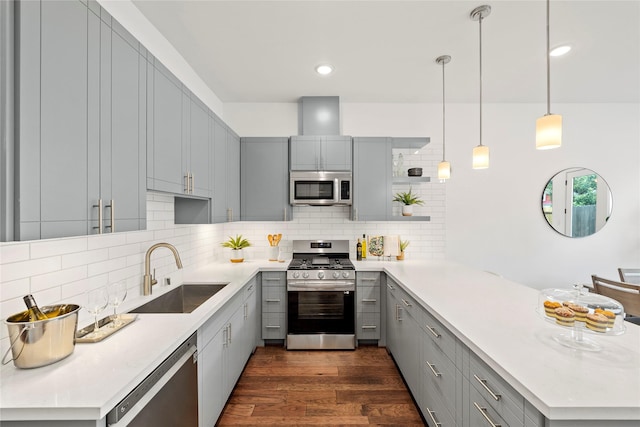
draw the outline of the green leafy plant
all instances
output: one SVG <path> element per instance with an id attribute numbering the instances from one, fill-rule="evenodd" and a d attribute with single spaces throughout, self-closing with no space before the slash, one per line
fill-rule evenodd
<path id="1" fill-rule="evenodd" d="M 404 252 L 407 247 L 409 246 L 410 242 L 411 241 L 405 240 L 400 240 L 400 251 L 403 252 Z"/>
<path id="2" fill-rule="evenodd" d="M 236 235 L 235 238 L 230 236 L 228 240 L 224 242 L 221 243 L 221 246 L 228 248 L 235 249 L 233 250 L 242 249 L 251 246 L 251 243 L 241 235 Z"/>
<path id="3" fill-rule="evenodd" d="M 395 194 L 393 201 L 396 202 L 400 202 L 406 205 L 413 205 L 415 204 L 420 205 L 424 204 L 423 200 L 418 197 L 417 195 L 412 193 L 411 187 L 408 192 L 399 192 Z"/>

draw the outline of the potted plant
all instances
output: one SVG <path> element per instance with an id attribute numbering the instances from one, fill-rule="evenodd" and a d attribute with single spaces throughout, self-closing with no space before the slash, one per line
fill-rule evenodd
<path id="1" fill-rule="evenodd" d="M 221 246 L 232 249 L 231 261 L 236 263 L 243 262 L 244 258 L 243 249 L 251 246 L 251 243 L 241 235 L 236 235 L 235 238 L 230 236 L 228 240 L 221 243 Z"/>
<path id="2" fill-rule="evenodd" d="M 404 259 L 405 253 L 404 255 L 405 250 L 408 246 L 410 242 L 411 241 L 405 240 L 400 240 L 400 255 L 398 255 L 396 256 L 397 260 L 404 260 Z"/>
<path id="3" fill-rule="evenodd" d="M 393 201 L 400 202 L 403 204 L 402 211 L 402 216 L 412 216 L 413 212 L 413 205 L 422 205 L 424 204 L 423 200 L 416 195 L 412 193 L 411 186 L 408 192 L 399 192 L 395 194 Z"/>

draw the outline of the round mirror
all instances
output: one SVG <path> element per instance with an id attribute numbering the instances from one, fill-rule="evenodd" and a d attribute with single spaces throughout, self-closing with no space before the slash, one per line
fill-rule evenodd
<path id="1" fill-rule="evenodd" d="M 591 235 L 598 231 L 607 223 L 612 211 L 612 197 L 610 189 L 605 180 L 592 170 L 580 167 L 564 169 L 552 177 L 547 183 L 543 191 L 541 203 L 542 211 L 547 222 L 555 231 L 568 237 L 583 237 Z"/>

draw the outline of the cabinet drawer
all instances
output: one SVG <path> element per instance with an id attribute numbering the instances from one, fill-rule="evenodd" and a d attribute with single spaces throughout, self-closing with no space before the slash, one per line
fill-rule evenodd
<path id="1" fill-rule="evenodd" d="M 262 286 L 262 311 L 268 313 L 284 313 L 286 310 L 286 290 L 284 287 L 276 286 Z"/>
<path id="2" fill-rule="evenodd" d="M 477 427 L 490 427 L 499 425 L 503 427 L 522 427 L 523 425 L 522 420 L 514 420 L 510 422 L 506 422 L 500 415 L 500 413 L 493 408 L 474 387 L 470 387 L 470 399 L 469 416 L 470 426 Z"/>
<path id="3" fill-rule="evenodd" d="M 431 392 L 440 396 L 446 408 L 451 415 L 455 414 L 456 402 L 456 369 L 454 363 L 442 352 L 440 348 L 426 337 L 423 341 L 423 348 L 422 369 L 425 380 L 425 385 Z"/>
<path id="4" fill-rule="evenodd" d="M 434 344 L 438 346 L 441 350 L 451 361 L 455 362 L 456 348 L 456 340 L 455 336 L 428 312 L 424 310 L 421 320 L 421 326 L 425 331 L 427 336 Z"/>
<path id="5" fill-rule="evenodd" d="M 285 288 L 286 286 L 286 272 L 262 271 L 262 286 L 269 285 L 279 285 Z"/>
<path id="6" fill-rule="evenodd" d="M 387 288 L 397 301 L 400 306 L 402 310 L 403 315 L 409 315 L 416 321 L 422 317 L 423 308 L 417 304 L 415 300 L 402 288 L 394 281 L 390 278 L 387 282 Z"/>
<path id="7" fill-rule="evenodd" d="M 457 427 L 453 417 L 450 412 L 446 409 L 446 405 L 442 401 L 439 396 L 437 391 L 429 387 L 425 383 L 421 408 L 423 415 L 429 426 L 446 427 Z M 470 424 L 474 427 L 479 427 L 479 424 Z"/>
<path id="8" fill-rule="evenodd" d="M 357 311 L 359 312 L 380 313 L 380 287 L 357 287 Z"/>
<path id="9" fill-rule="evenodd" d="M 285 313 L 263 313 L 262 318 L 262 339 L 284 339 L 286 336 L 286 318 Z"/>
<path id="10" fill-rule="evenodd" d="M 356 333 L 357 335 L 357 339 L 380 339 L 380 326 L 381 320 L 380 313 L 366 312 L 357 312 L 357 328 Z"/>
<path id="11" fill-rule="evenodd" d="M 365 287 L 374 286 L 380 286 L 380 272 L 356 272 L 356 282 L 357 286 L 367 286 Z"/>
<path id="12" fill-rule="evenodd" d="M 470 361 L 470 375 L 469 380 L 471 383 L 472 394 L 474 390 L 484 399 L 493 410 L 511 426 L 522 425 L 524 417 L 524 398 L 503 379 L 474 354 L 473 354 Z M 472 412 L 476 408 L 471 408 Z"/>

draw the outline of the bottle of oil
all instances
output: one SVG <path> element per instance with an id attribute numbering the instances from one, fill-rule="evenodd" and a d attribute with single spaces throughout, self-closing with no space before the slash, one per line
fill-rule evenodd
<path id="1" fill-rule="evenodd" d="M 365 234 L 363 234 L 362 243 L 362 258 L 363 260 L 366 259 L 367 255 L 367 240 Z"/>
<path id="2" fill-rule="evenodd" d="M 29 321 L 32 322 L 42 320 L 47 320 L 48 318 L 39 308 L 36 303 L 35 300 L 31 294 L 22 297 L 28 310 Z"/>
<path id="3" fill-rule="evenodd" d="M 358 238 L 356 249 L 357 259 L 359 261 L 363 260 L 362 259 L 362 244 L 360 238 Z"/>

